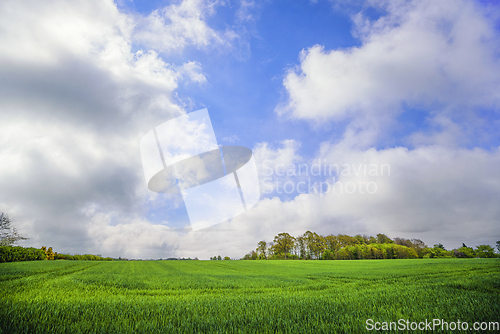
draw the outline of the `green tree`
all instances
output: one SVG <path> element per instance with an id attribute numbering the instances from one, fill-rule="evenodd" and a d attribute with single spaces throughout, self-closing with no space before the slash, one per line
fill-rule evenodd
<path id="1" fill-rule="evenodd" d="M 340 245 L 340 247 L 343 247 L 352 245 L 356 245 L 360 243 L 361 242 L 357 239 L 351 236 L 347 235 L 339 234 L 338 236 L 337 234 L 337 239 Z"/>
<path id="2" fill-rule="evenodd" d="M 334 253 L 330 250 L 332 249 L 327 248 L 327 250 L 326 248 L 322 255 L 322 259 L 325 260 L 333 260 L 334 258 Z"/>
<path id="3" fill-rule="evenodd" d="M 273 253 L 277 255 L 281 254 L 282 252 L 285 256 L 285 260 L 287 257 L 287 253 L 288 255 L 294 246 L 295 242 L 295 238 L 290 235 L 291 234 L 285 233 L 281 233 L 276 236 L 275 237 L 273 241 L 274 245 L 272 246 L 273 248 Z"/>
<path id="4" fill-rule="evenodd" d="M 17 230 L 13 225 L 12 227 L 12 222 L 8 215 L 4 213 L 0 213 L 0 246 L 10 246 L 14 245 L 17 241 L 22 240 L 28 240 L 24 236 L 20 235 Z"/>
<path id="5" fill-rule="evenodd" d="M 254 251 L 252 249 L 251 254 L 251 258 L 252 260 L 256 260 L 258 258 L 258 254 Z"/>
<path id="6" fill-rule="evenodd" d="M 436 245 L 435 243 L 434 248 L 439 248 L 443 250 L 446 250 L 443 244 L 439 243 L 437 244 Z"/>
<path id="7" fill-rule="evenodd" d="M 353 237 L 356 238 L 359 242 L 359 244 L 366 244 L 368 240 L 369 239 L 365 236 L 361 236 L 360 234 L 356 235 Z"/>
<path id="8" fill-rule="evenodd" d="M 296 247 L 298 251 L 298 256 L 303 259 L 306 259 L 306 241 L 304 237 L 303 236 L 299 236 L 296 240 Z"/>
<path id="9" fill-rule="evenodd" d="M 398 238 L 398 237 L 394 239 L 394 243 L 398 245 L 400 245 L 408 247 L 413 248 L 413 244 L 412 244 L 411 240 L 403 238 Z"/>
<path id="10" fill-rule="evenodd" d="M 305 258 L 307 259 L 311 259 L 313 256 L 313 250 L 314 246 L 313 245 L 315 237 L 314 233 L 308 230 L 303 235 L 305 246 L 305 251 L 306 255 Z"/>
<path id="11" fill-rule="evenodd" d="M 50 260 L 54 260 L 54 253 L 52 249 L 52 247 L 49 247 L 46 252 L 47 256 L 47 259 Z"/>
<path id="12" fill-rule="evenodd" d="M 500 241 L 497 241 L 496 244 L 497 251 L 500 253 Z"/>
<path id="13" fill-rule="evenodd" d="M 377 233 L 377 242 L 381 244 L 389 243 L 393 243 L 393 240 L 388 237 L 387 235 L 379 233 L 378 235 Z"/>
<path id="14" fill-rule="evenodd" d="M 495 257 L 494 249 L 491 246 L 487 245 L 479 245 L 478 247 L 477 245 L 475 252 L 478 257 L 483 258 L 491 258 Z"/>
<path id="15" fill-rule="evenodd" d="M 421 258 L 425 255 L 423 250 L 427 248 L 427 246 L 422 240 L 418 239 L 411 239 L 412 247 L 416 252 L 417 253 L 419 258 Z"/>
<path id="16" fill-rule="evenodd" d="M 329 248 L 332 253 L 335 253 L 339 248 L 340 250 L 340 245 L 338 240 L 336 236 L 332 235 L 329 235 L 325 237 L 327 248 Z"/>
<path id="17" fill-rule="evenodd" d="M 256 250 L 258 255 L 259 259 L 266 259 L 267 257 L 266 251 L 267 249 L 267 242 L 262 240 L 262 241 L 259 242 Z"/>
<path id="18" fill-rule="evenodd" d="M 464 243 L 463 246 L 461 248 L 453 250 L 453 256 L 459 258 L 472 258 L 476 257 L 476 255 L 474 251 L 471 247 L 467 247 Z"/>
<path id="19" fill-rule="evenodd" d="M 220 255 L 218 255 L 217 258 L 217 260 L 222 260 Z"/>
<path id="20" fill-rule="evenodd" d="M 224 260 L 231 260 L 230 257 L 226 256 L 225 255 Z"/>
<path id="21" fill-rule="evenodd" d="M 311 253 L 313 254 L 316 259 L 317 259 L 321 258 L 323 253 L 326 248 L 326 243 L 325 238 L 318 234 L 314 232 L 312 235 L 313 237 L 311 241 L 310 248 Z"/>
<path id="22" fill-rule="evenodd" d="M 432 248 L 426 248 L 424 251 L 425 255 L 422 257 L 427 258 L 447 258 L 452 257 L 453 252 L 447 251 L 442 244 L 437 244 Z"/>

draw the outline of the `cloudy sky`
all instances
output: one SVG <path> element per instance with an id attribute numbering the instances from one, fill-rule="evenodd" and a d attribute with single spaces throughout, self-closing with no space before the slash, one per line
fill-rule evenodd
<path id="1" fill-rule="evenodd" d="M 88 253 L 135 258 L 197 257 L 205 259 L 217 255 L 239 258 L 255 247 L 259 240 L 269 240 L 284 230 L 296 236 L 309 230 L 324 234 L 386 234 L 392 237 L 419 238 L 429 245 L 441 242 L 448 248 L 495 243 L 500 237 L 500 6 L 495 1 L 433 0 L 412 1 L 208 0 L 75 0 L 8 0 L 0 2 L 0 211 L 8 213 L 20 231 L 30 239 L 20 245 L 49 246 L 62 253 Z M 174 117 L 207 107 L 219 145 L 241 145 L 252 149 L 258 166 L 262 195 L 257 205 L 246 213 L 212 228 L 192 232 L 182 197 L 149 192 L 142 171 L 139 141 L 150 129 Z"/>

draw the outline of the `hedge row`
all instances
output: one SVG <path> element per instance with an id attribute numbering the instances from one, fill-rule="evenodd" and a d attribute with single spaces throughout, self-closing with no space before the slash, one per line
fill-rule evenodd
<path id="1" fill-rule="evenodd" d="M 0 263 L 7 262 L 27 261 L 42 260 L 46 260 L 46 255 L 44 251 L 40 249 L 34 248 L 26 248 L 18 246 L 0 246 Z"/>
<path id="2" fill-rule="evenodd" d="M 54 260 L 59 260 L 57 259 L 66 260 L 89 261 L 113 261 L 113 259 L 109 257 L 102 257 L 98 255 L 87 254 L 81 255 L 75 255 L 63 254 L 55 253 L 54 258 Z"/>

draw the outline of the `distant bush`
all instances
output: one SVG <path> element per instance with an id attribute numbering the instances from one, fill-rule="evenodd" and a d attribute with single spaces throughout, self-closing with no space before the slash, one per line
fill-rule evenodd
<path id="1" fill-rule="evenodd" d="M 40 260 L 46 260 L 46 255 L 44 251 L 40 249 L 34 248 L 26 248 L 19 246 L 0 246 L 0 263 L 7 262 L 29 261 Z"/>
<path id="2" fill-rule="evenodd" d="M 477 245 L 475 252 L 478 258 L 494 258 L 498 256 L 494 253 L 494 248 L 488 245 L 479 245 L 478 247 Z"/>
<path id="3" fill-rule="evenodd" d="M 286 258 L 284 253 L 279 253 L 277 254 L 272 254 L 268 256 L 268 259 L 271 260 L 278 260 L 293 259 L 295 260 L 300 258 L 297 255 L 288 253 L 287 252 Z"/>
<path id="4" fill-rule="evenodd" d="M 472 258 L 476 257 L 475 251 L 470 247 L 463 246 L 463 247 L 456 249 L 453 250 L 453 257 L 460 258 Z"/>
<path id="5" fill-rule="evenodd" d="M 63 254 L 55 253 L 54 256 L 54 260 L 66 260 L 87 261 L 113 261 L 113 259 L 109 257 L 105 257 L 105 258 L 98 255 L 87 254 L 81 255 L 77 255 Z"/>
<path id="6" fill-rule="evenodd" d="M 411 248 L 396 244 L 387 243 L 383 244 L 355 245 L 346 246 L 340 249 L 335 254 L 328 252 L 329 259 L 345 260 L 366 259 L 406 259 L 417 258 L 418 256 L 415 250 Z"/>

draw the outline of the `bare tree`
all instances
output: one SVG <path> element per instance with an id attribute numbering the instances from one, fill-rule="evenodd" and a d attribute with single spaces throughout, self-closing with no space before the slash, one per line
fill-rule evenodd
<path id="1" fill-rule="evenodd" d="M 14 226 L 11 226 L 12 222 L 8 216 L 8 215 L 4 213 L 0 213 L 0 246 L 12 246 L 16 242 L 20 240 L 26 240 L 27 238 L 19 234 Z"/>

